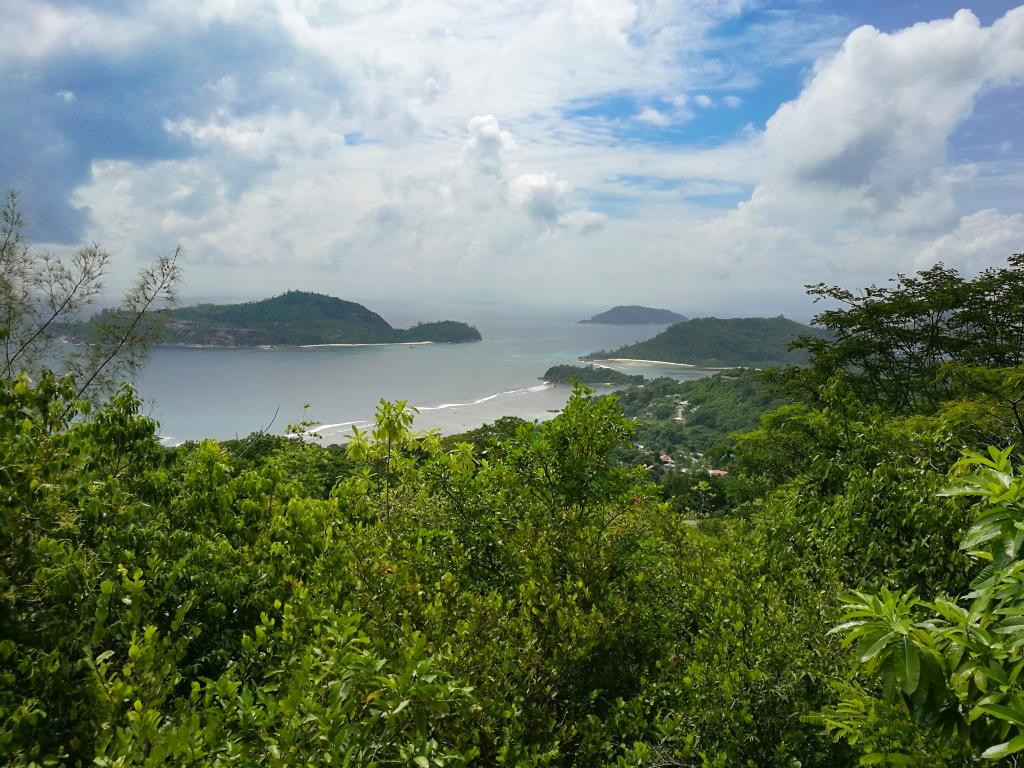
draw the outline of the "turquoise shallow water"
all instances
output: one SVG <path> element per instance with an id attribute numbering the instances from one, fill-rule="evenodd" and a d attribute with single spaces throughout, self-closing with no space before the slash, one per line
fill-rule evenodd
<path id="1" fill-rule="evenodd" d="M 531 419 L 549 416 L 563 406 L 569 391 L 567 387 L 544 387 L 539 378 L 550 365 L 575 362 L 579 356 L 599 349 L 609 349 L 656 335 L 661 326 L 628 327 L 578 324 L 571 318 L 490 319 L 476 322 L 485 339 L 478 343 L 449 345 L 236 349 L 158 348 L 136 382 L 148 413 L 161 421 L 160 433 L 168 443 L 204 438 L 228 439 L 270 426 L 270 431 L 281 434 L 288 424 L 307 418 L 328 426 L 320 430 L 326 441 L 335 441 L 351 430 L 351 424 L 369 421 L 380 398 L 404 400 L 423 409 L 416 427 L 438 429 L 447 434 L 466 430 L 508 414 Z M 702 377 L 706 372 L 655 366 L 649 368 L 629 366 L 631 372 L 687 378 Z"/>

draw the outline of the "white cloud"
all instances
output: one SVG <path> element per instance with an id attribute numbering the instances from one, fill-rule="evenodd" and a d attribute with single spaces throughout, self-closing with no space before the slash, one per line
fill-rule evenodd
<path id="1" fill-rule="evenodd" d="M 523 174 L 514 179 L 510 186 L 510 195 L 512 202 L 522 207 L 533 220 L 549 224 L 557 222 L 570 186 L 551 173 L 541 173 L 539 174 Z"/>
<path id="2" fill-rule="evenodd" d="M 582 234 L 591 234 L 603 228 L 608 219 L 607 215 L 587 210 L 575 210 L 561 215 L 558 219 L 559 226 Z"/>
<path id="3" fill-rule="evenodd" d="M 498 177 L 504 175 L 504 157 L 506 152 L 515 149 L 515 141 L 510 133 L 501 129 L 497 119 L 492 115 L 474 116 L 468 123 L 469 137 L 463 145 L 463 159 L 473 170 L 483 174 Z"/>
<path id="4" fill-rule="evenodd" d="M 88 235 L 125 254 L 148 256 L 182 240 L 189 252 L 190 288 L 201 292 L 203 280 L 236 281 L 255 295 L 294 280 L 345 295 L 383 285 L 415 296 L 427 285 L 438 291 L 555 297 L 586 292 L 594 300 L 615 300 L 622 290 L 709 312 L 726 299 L 755 311 L 751 296 L 766 303 L 800 294 L 800 283 L 833 278 L 855 284 L 938 259 L 967 265 L 986 263 L 1011 246 L 1022 225 L 1010 199 L 1003 213 L 972 197 L 972 189 L 1008 167 L 1015 150 L 1009 141 L 997 169 L 951 157 L 949 140 L 971 114 L 978 96 L 1024 79 L 1024 8 L 985 28 L 969 13 L 887 34 L 866 26 L 837 41 L 834 23 L 769 13 L 752 38 L 735 42 L 713 32 L 753 3 L 638 0 L 545 0 L 493 3 L 266 0 L 249 3 L 140 2 L 121 15 L 80 5 L 2 0 L 13 28 L 0 59 L 30 66 L 67 51 L 124 67 L 165 38 L 217 29 L 256 31 L 279 43 L 284 55 L 256 74 L 240 65 L 196 77 L 196 99 L 163 115 L 165 133 L 194 155 L 157 161 L 97 159 L 74 201 L 93 212 Z M 806 63 L 820 55 L 797 99 L 780 107 L 762 131 L 752 127 L 734 137 L 704 136 L 695 120 L 692 144 L 643 143 L 638 125 L 678 128 L 698 110 L 723 105 L 722 120 L 742 121 L 765 59 Z M 627 106 L 610 118 L 599 108 L 618 99 Z M 400 270 L 416 277 L 412 288 L 393 283 Z M 730 44 L 744 51 L 730 59 Z"/>
<path id="5" fill-rule="evenodd" d="M 145 258 L 179 240 L 184 244 L 190 286 L 224 282 L 226 274 L 239 274 L 239 267 L 257 267 L 260 276 L 278 286 L 314 287 L 341 295 L 370 294 L 391 274 L 406 273 L 416 276 L 417 293 L 427 286 L 438 292 L 472 293 L 486 276 L 505 271 L 506 278 L 489 287 L 495 290 L 522 288 L 539 271 L 551 272 L 551 254 L 566 251 L 573 238 L 592 235 L 603 227 L 607 218 L 574 202 L 570 183 L 552 171 L 524 168 L 515 139 L 492 115 L 469 119 L 461 149 L 425 152 L 419 147 L 404 149 L 374 145 L 339 145 L 317 157 L 296 156 L 267 170 L 262 183 L 235 196 L 217 168 L 201 159 L 165 161 L 143 169 L 123 160 L 95 165 L 92 184 L 80 191 L 77 202 L 91 207 L 103 228 L 95 232 L 113 252 Z M 216 132 L 203 139 L 216 147 L 226 139 Z M 263 146 L 251 147 L 245 138 L 241 150 L 264 152 Z"/>
<path id="6" fill-rule="evenodd" d="M 338 149 L 345 143 L 344 135 L 337 126 L 337 115 L 325 114 L 313 121 L 305 113 L 293 111 L 288 113 L 263 115 L 259 118 L 233 118 L 222 114 L 202 122 L 189 118 L 165 121 L 164 128 L 169 134 L 184 136 L 203 149 L 214 150 L 221 149 L 258 159 L 268 159 L 287 155 L 296 151 L 320 154 Z"/>
<path id="7" fill-rule="evenodd" d="M 646 106 L 634 117 L 637 121 L 660 127 L 666 126 L 672 124 L 672 118 L 666 114 L 650 106 Z"/>
<path id="8" fill-rule="evenodd" d="M 1019 40 L 1024 39 L 1024 8 L 1018 8 L 985 29 L 969 11 L 959 11 L 954 18 L 919 24 L 889 35 L 864 26 L 851 33 L 837 54 L 820 62 L 798 99 L 781 106 L 768 122 L 762 140 L 766 175 L 751 203 L 767 211 L 812 220 L 827 212 L 830 221 L 853 221 L 891 231 L 935 231 L 952 225 L 958 219 L 954 188 L 971 173 L 969 168 L 950 165 L 946 147 L 951 134 L 970 113 L 980 92 L 1024 79 L 1024 58 Z"/>
<path id="9" fill-rule="evenodd" d="M 914 262 L 915 269 L 923 269 L 940 262 L 960 269 L 970 274 L 1004 263 L 1008 254 L 1024 252 L 1024 215 L 1018 214 L 1006 215 L 995 209 L 986 209 L 963 217 L 953 231 L 924 244 L 918 249 Z"/>

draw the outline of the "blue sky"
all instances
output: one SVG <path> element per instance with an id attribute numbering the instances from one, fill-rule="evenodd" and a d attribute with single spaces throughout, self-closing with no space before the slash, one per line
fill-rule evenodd
<path id="1" fill-rule="evenodd" d="M 958 3 L 815 0 L 523 0 L 491 5 L 442 0 L 316 2 L 312 0 L 113 2 L 0 1 L 11 43 L 0 52 L 0 185 L 19 190 L 33 240 L 59 253 L 98 240 L 115 255 L 114 288 L 127 283 L 140 263 L 181 243 L 186 251 L 187 294 L 253 296 L 308 287 L 347 297 L 383 296 L 440 302 L 473 299 L 590 304 L 657 303 L 691 314 L 803 311 L 802 284 L 822 280 L 861 285 L 941 260 L 969 271 L 997 263 L 1024 245 L 1024 9 L 1002 2 Z"/>

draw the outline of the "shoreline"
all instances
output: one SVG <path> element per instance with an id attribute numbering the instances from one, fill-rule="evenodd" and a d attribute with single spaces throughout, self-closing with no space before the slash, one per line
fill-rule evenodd
<path id="1" fill-rule="evenodd" d="M 559 415 L 571 392 L 571 387 L 560 383 L 543 380 L 540 384 L 493 393 L 465 402 L 446 402 L 435 405 L 414 406 L 417 412 L 412 427 L 414 431 L 435 430 L 442 435 L 461 434 L 507 416 L 513 416 L 529 421 L 545 421 Z M 319 436 L 325 445 L 344 443 L 351 437 L 351 427 L 356 426 L 362 429 L 373 426 L 373 416 L 364 418 L 316 425 L 308 432 Z"/>
<path id="2" fill-rule="evenodd" d="M 349 342 L 306 344 L 255 344 L 247 345 L 207 344 L 176 342 L 162 342 L 153 344 L 153 348 L 172 349 L 234 350 L 258 349 L 263 350 L 330 348 L 405 346 L 411 347 L 418 346 L 428 346 L 446 344 L 464 344 L 480 342 L 481 338 L 473 341 L 451 342 L 420 341 L 406 342 Z M 56 338 L 58 342 L 75 346 L 88 346 L 88 343 L 61 336 Z"/>
<path id="3" fill-rule="evenodd" d="M 666 361 L 628 358 L 610 358 L 594 359 L 580 358 L 580 362 L 585 362 L 600 367 L 612 368 L 611 366 L 601 365 L 602 362 L 611 363 L 617 363 L 627 365 L 631 364 L 648 365 L 657 365 L 681 367 L 697 371 L 717 371 L 734 370 L 738 368 L 749 367 L 747 366 L 733 366 L 719 367 Z"/>
<path id="4" fill-rule="evenodd" d="M 297 349 L 367 347 L 400 346 L 417 346 L 432 345 L 445 342 L 421 341 L 417 342 L 382 342 L 348 343 L 344 342 L 334 343 L 304 344 L 281 344 L 277 345 L 269 344 L 237 345 L 172 343 L 161 343 L 153 346 L 164 348 L 226 350 L 236 350 L 255 349 L 264 350 Z"/>

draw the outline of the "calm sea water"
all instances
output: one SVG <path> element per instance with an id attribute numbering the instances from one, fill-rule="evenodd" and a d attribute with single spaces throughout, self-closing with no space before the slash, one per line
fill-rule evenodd
<path id="1" fill-rule="evenodd" d="M 600 349 L 609 349 L 653 336 L 663 328 L 656 326 L 627 327 L 579 324 L 572 318 L 505 319 L 493 316 L 475 321 L 485 339 L 476 343 L 448 345 L 240 349 L 158 348 L 135 384 L 146 402 L 145 410 L 160 422 L 160 433 L 168 443 L 204 438 L 227 439 L 267 428 L 281 434 L 289 424 L 305 419 L 318 421 L 325 443 L 341 440 L 354 423 L 361 426 L 371 419 L 379 399 L 404 400 L 421 410 L 414 426 L 450 433 L 463 431 L 511 414 L 532 420 L 548 418 L 565 404 L 569 388 L 545 386 L 539 379 L 551 365 L 576 362 L 579 356 Z M 697 379 L 708 372 L 660 366 L 630 366 L 630 372 Z"/>

